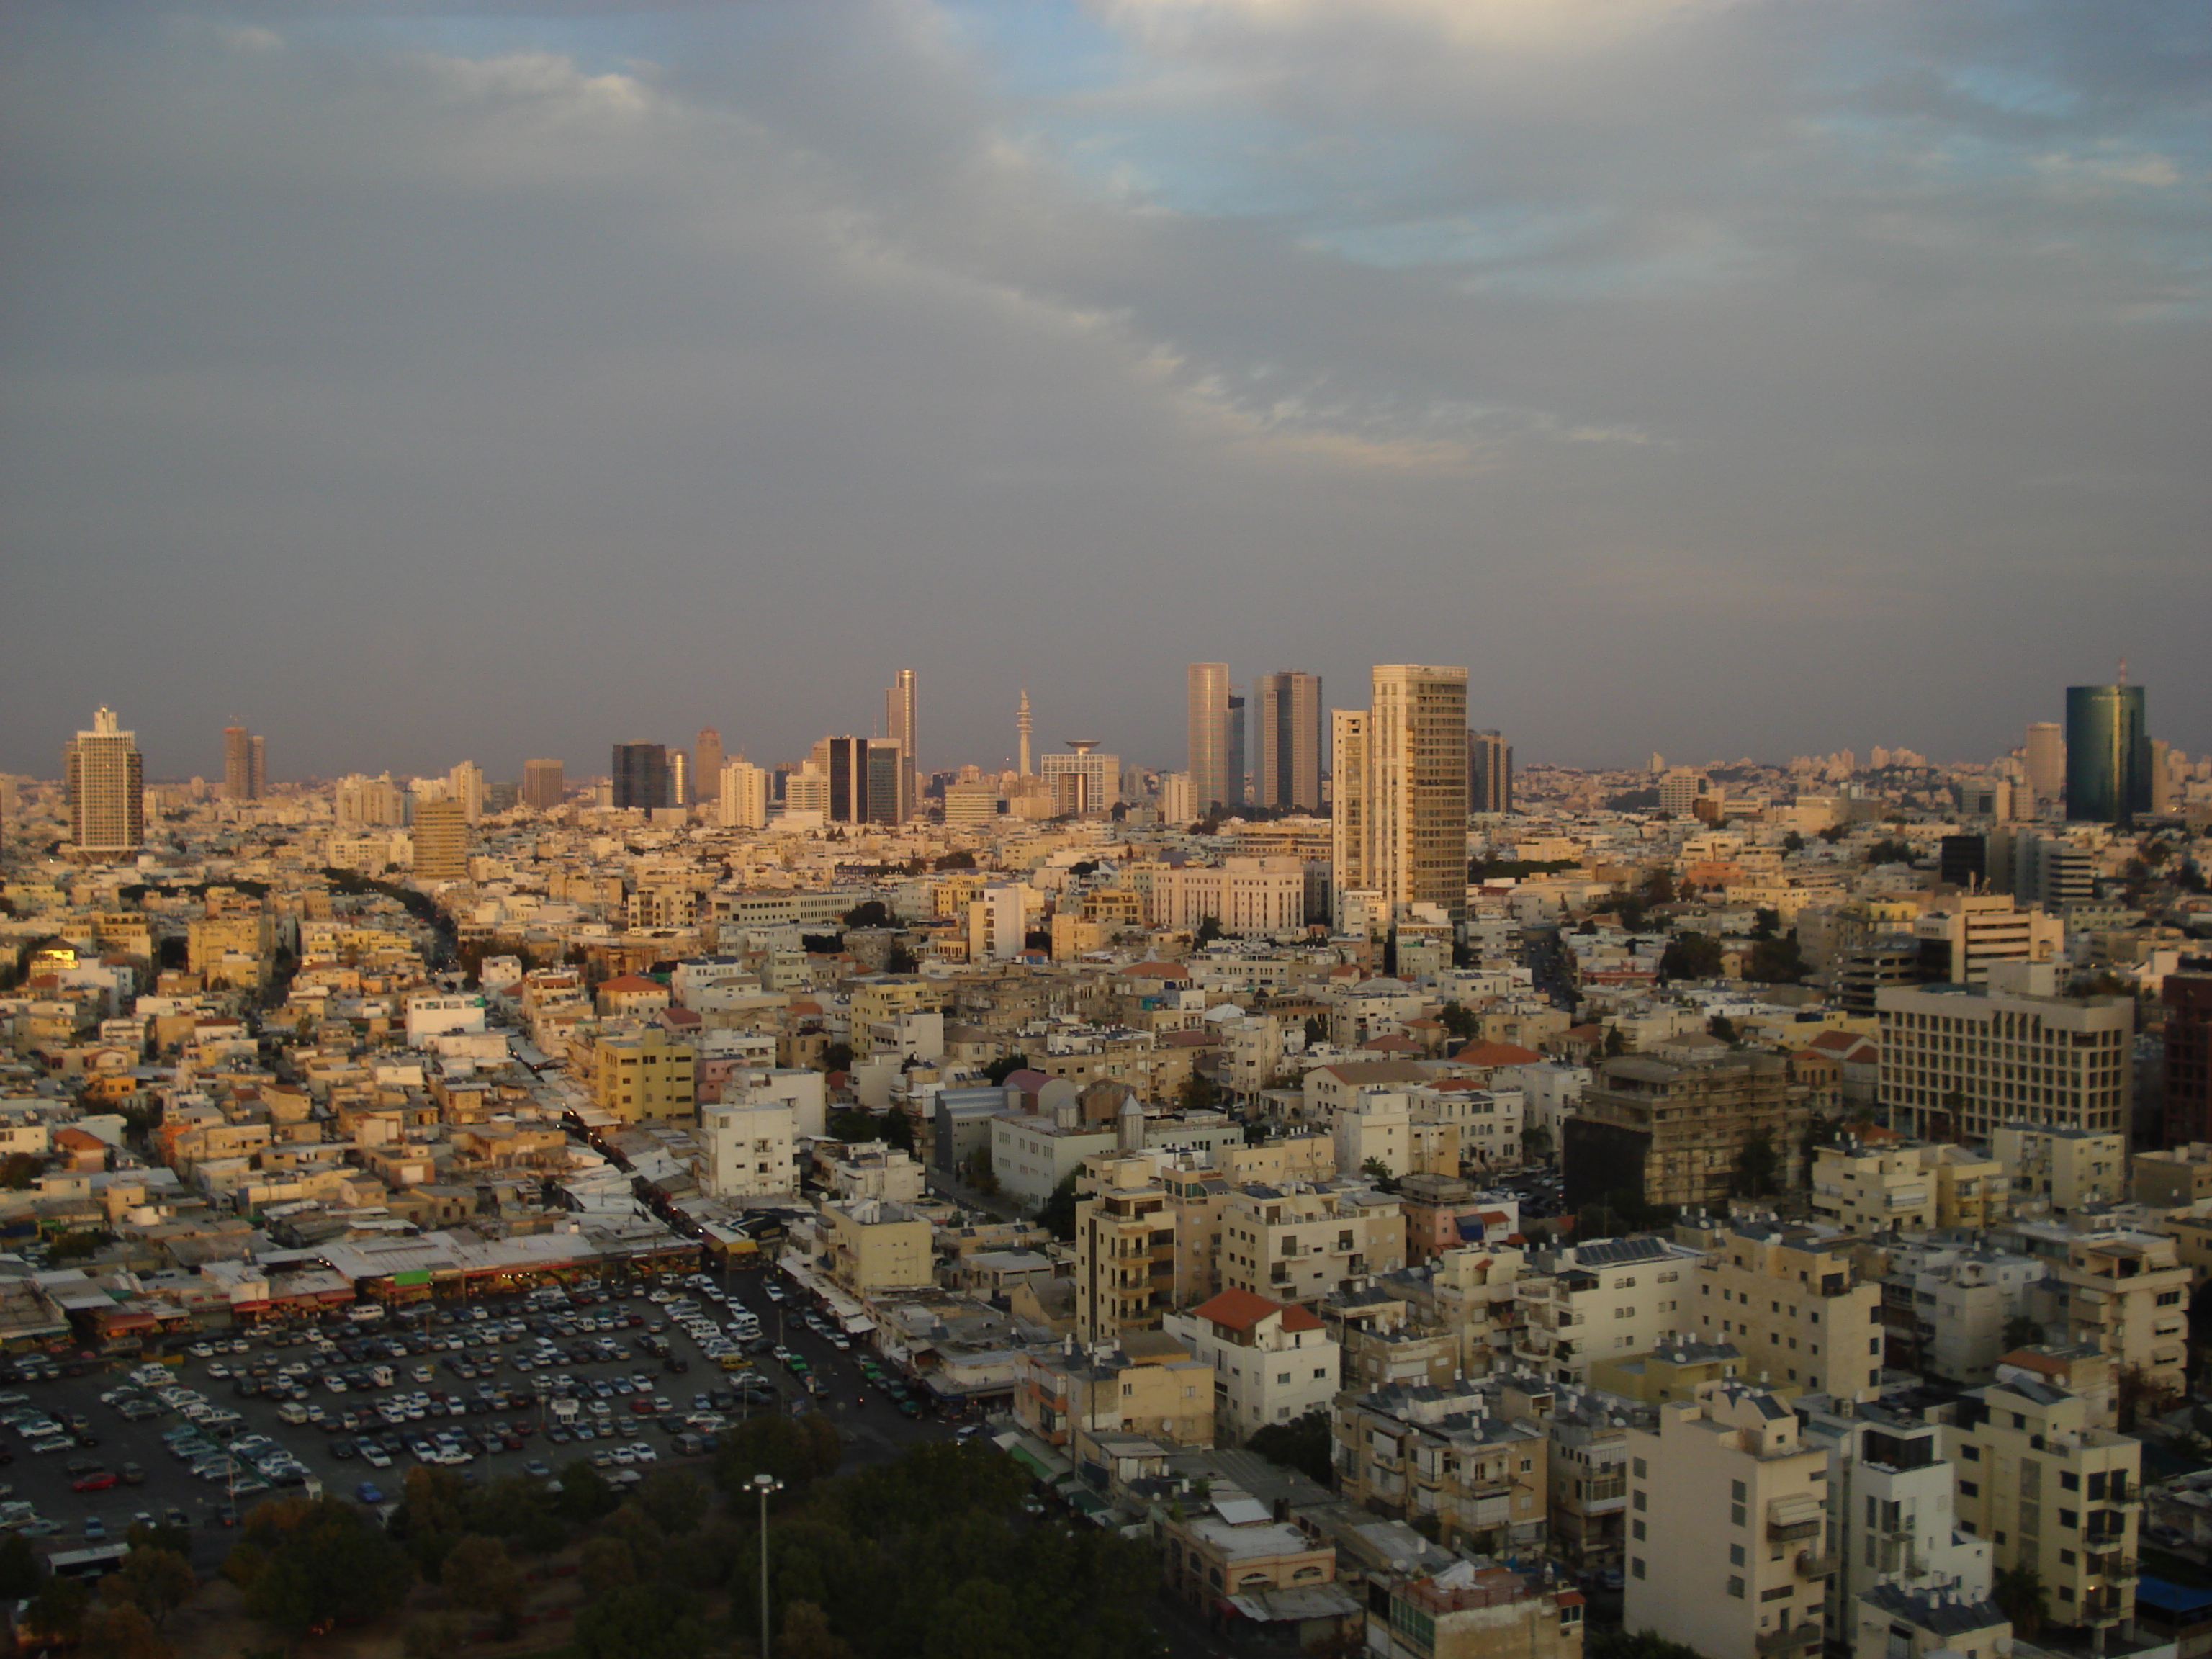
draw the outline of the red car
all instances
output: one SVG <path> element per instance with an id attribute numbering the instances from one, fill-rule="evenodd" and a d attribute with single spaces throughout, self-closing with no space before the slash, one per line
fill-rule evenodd
<path id="1" fill-rule="evenodd" d="M 118 1476 L 111 1471 L 101 1469 L 90 1471 L 74 1479 L 71 1483 L 72 1492 L 85 1492 L 112 1489 L 118 1483 Z"/>

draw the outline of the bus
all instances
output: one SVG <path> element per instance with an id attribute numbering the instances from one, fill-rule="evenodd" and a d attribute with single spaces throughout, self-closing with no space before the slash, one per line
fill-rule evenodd
<path id="1" fill-rule="evenodd" d="M 53 1577 L 90 1581 L 118 1570 L 130 1553 L 128 1543 L 112 1543 L 56 1553 L 48 1559 L 47 1565 Z"/>

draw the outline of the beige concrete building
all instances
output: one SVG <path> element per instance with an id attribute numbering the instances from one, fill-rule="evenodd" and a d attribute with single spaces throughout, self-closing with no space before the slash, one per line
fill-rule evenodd
<path id="1" fill-rule="evenodd" d="M 1097 1437 L 1110 1435 L 1140 1435 L 1172 1444 L 1207 1448 L 1213 1443 L 1214 1409 L 1211 1368 L 1169 1338 L 1152 1333 L 1136 1334 L 1126 1346 L 1024 1352 L 1019 1358 L 1014 1400 L 1016 1419 L 1024 1429 L 1048 1443 L 1085 1456 Z"/>
<path id="2" fill-rule="evenodd" d="M 1862 1241 L 1850 1236 L 1818 1233 L 1808 1228 L 1746 1222 L 1722 1231 L 1678 1230 L 1678 1235 L 1704 1249 L 1696 1273 L 1696 1334 L 1705 1340 L 1732 1342 L 1741 1352 L 1747 1376 L 1797 1386 L 1850 1401 L 1878 1387 L 1884 1361 L 1878 1255 L 1870 1261 Z"/>
<path id="3" fill-rule="evenodd" d="M 1998 973 L 1985 985 L 1887 988 L 1877 996 L 1881 1053 L 1881 1101 L 1892 1125 L 1922 1138 L 1992 1143 L 1999 1127 L 2017 1122 L 2105 1133 L 2125 1131 L 2132 1098 L 2133 1000 L 2124 997 L 2066 998 L 2004 988 L 2024 976 Z"/>
<path id="4" fill-rule="evenodd" d="M 1121 1342 L 1133 1331 L 1159 1328 L 1165 1311 L 1176 1304 L 1177 1218 L 1155 1158 L 1142 1154 L 1096 1156 L 1085 1167 L 1097 1190 L 1077 1202 L 1075 1233 L 1075 1333 L 1083 1343 Z"/>
<path id="5" fill-rule="evenodd" d="M 1739 1385 L 1724 1385 L 1694 1401 L 1661 1405 L 1654 1428 L 1630 1431 L 1625 1623 L 1691 1647 L 1709 1659 L 1804 1659 L 1821 1648 L 1827 1563 L 1826 1559 L 1827 1451 L 1803 1438 L 1798 1417 L 1775 1394 Z"/>
<path id="6" fill-rule="evenodd" d="M 628 1122 L 672 1119 L 690 1120 L 695 1115 L 696 1054 L 691 1047 L 659 1025 L 612 1020 L 600 1027 L 589 1039 L 587 1073 L 594 1106 Z"/>
<path id="7" fill-rule="evenodd" d="M 2063 1322 L 2067 1342 L 2092 1346 L 2110 1357 L 2116 1373 L 2136 1372 L 2154 1388 L 2184 1393 L 2191 1273 L 2179 1262 L 2174 1239 L 2160 1234 L 2112 1232 L 2069 1238 L 2063 1260 L 2045 1260 L 2047 1276 L 2040 1288 L 2044 1315 L 2052 1326 Z"/>
<path id="8" fill-rule="evenodd" d="M 2148 1207 L 2163 1209 L 2191 1206 L 2212 1198 L 2212 1143 L 2191 1142 L 2185 1146 L 2135 1154 L 2130 1164 L 2133 1201 Z"/>
<path id="9" fill-rule="evenodd" d="M 1217 1443 L 1239 1444 L 1261 1428 L 1283 1424 L 1328 1408 L 1340 1382 L 1340 1351 L 1319 1315 L 1299 1304 L 1277 1302 L 1242 1291 L 1229 1291 L 1212 1297 L 1186 1314 L 1168 1314 L 1163 1327 L 1195 1357 L 1212 1367 Z"/>
<path id="10" fill-rule="evenodd" d="M 1238 1596 L 1256 1597 L 1271 1591 L 1308 1589 L 1335 1593 L 1315 1597 L 1316 1607 L 1357 1610 L 1358 1604 L 1335 1588 L 1336 1549 L 1290 1520 L 1275 1518 L 1266 1505 L 1240 1493 L 1224 1491 L 1193 1516 L 1164 1518 L 1160 1523 L 1166 1587 L 1194 1609 L 1202 1610 Z"/>
<path id="11" fill-rule="evenodd" d="M 1960 1228 L 1982 1230 L 2008 1214 L 2008 1180 L 2000 1162 L 1962 1146 L 1913 1143 L 1876 1146 L 1848 1141 L 1814 1149 L 1812 1207 L 1816 1217 L 1844 1231 L 1868 1234 Z"/>
<path id="12" fill-rule="evenodd" d="M 1367 1651 L 1380 1659 L 1577 1659 L 1583 1650 L 1584 1604 L 1580 1591 L 1515 1574 L 1505 1567 L 1462 1562 L 1440 1573 L 1392 1585 L 1385 1628 L 1370 1626 Z"/>
<path id="13" fill-rule="evenodd" d="M 1347 1279 L 1390 1272 L 1403 1266 L 1406 1243 L 1401 1214 L 1395 1200 L 1364 1188 L 1284 1188 L 1255 1184 L 1231 1193 L 1222 1210 L 1218 1273 L 1222 1288 L 1243 1290 L 1278 1300 L 1313 1303 L 1337 1288 Z"/>
<path id="14" fill-rule="evenodd" d="M 2054 1211 L 2070 1212 L 2087 1206 L 2118 1203 L 2124 1199 L 2128 1170 L 2127 1136 L 2124 1132 L 2093 1131 L 2016 1121 L 1998 1126 L 1989 1136 L 1990 1150 L 2008 1181 L 2015 1203 L 2041 1199 Z"/>
<path id="15" fill-rule="evenodd" d="M 1980 985 L 1990 981 L 1993 967 L 2002 963 L 2048 963 L 2064 949 L 2065 923 L 2033 906 L 2019 910 L 2011 896 L 1952 891 L 1935 894 L 1929 901 L 1929 908 L 1913 919 L 1910 927 L 1924 963 L 1936 957 L 1935 973 L 1942 983 L 1956 986 Z"/>
<path id="16" fill-rule="evenodd" d="M 1336 835 L 1334 878 L 1339 891 L 1369 891 L 1379 894 L 1386 913 L 1408 916 L 1415 905 L 1431 905 L 1448 922 L 1463 920 L 1466 909 L 1468 783 L 1466 760 L 1468 671 L 1464 668 L 1379 664 L 1371 670 L 1371 702 L 1363 718 L 1338 710 L 1334 717 Z"/>
<path id="17" fill-rule="evenodd" d="M 2025 1568 L 2037 1572 L 2048 1595 L 2052 1624 L 2096 1631 L 2124 1627 L 2133 1616 L 2136 1570 L 2136 1528 L 2140 1498 L 2140 1442 L 2092 1424 L 2086 1403 L 2078 1397 L 2039 1382 L 1996 1383 L 1968 1394 L 1949 1407 L 1944 1454 L 1956 1471 L 1956 1513 L 1964 1528 L 1991 1544 L 1996 1571 Z"/>
<path id="18" fill-rule="evenodd" d="M 870 1200 L 848 1203 L 824 1202 L 819 1210 L 830 1279 L 851 1295 L 864 1297 L 890 1291 L 928 1289 L 934 1285 L 930 1222 L 907 1206 Z"/>
<path id="19" fill-rule="evenodd" d="M 1523 1322 L 1515 1334 L 1514 1358 L 1556 1385 L 1584 1382 L 1593 1364 L 1650 1352 L 1672 1335 L 1692 1330 L 1697 1320 L 1696 1270 L 1703 1262 L 1700 1250 L 1662 1238 L 1635 1237 L 1575 1244 L 1531 1256 L 1517 1288 Z"/>
<path id="20" fill-rule="evenodd" d="M 1449 1389 L 1384 1388 L 1364 1395 L 1340 1394 L 1333 1407 L 1332 1423 L 1340 1493 L 1346 1501 L 1416 1525 L 1432 1525 L 1440 1541 L 1497 1554 L 1541 1545 L 1547 1507 L 1549 1444 L 1542 1423 L 1552 1409 L 1553 1395 L 1510 1385 L 1463 1383 Z"/>

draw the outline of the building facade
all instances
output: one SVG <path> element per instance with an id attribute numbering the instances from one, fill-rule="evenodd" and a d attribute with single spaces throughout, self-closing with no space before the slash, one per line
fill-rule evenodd
<path id="1" fill-rule="evenodd" d="M 134 853 L 143 844 L 145 822 L 143 758 L 132 732 L 122 730 L 112 710 L 104 707 L 96 711 L 93 728 L 80 732 L 64 748 L 64 769 L 72 842 L 79 852 L 97 856 Z"/>
<path id="2" fill-rule="evenodd" d="M 1319 675 L 1298 672 L 1279 672 L 1261 676 L 1258 689 L 1259 758 L 1257 805 L 1279 811 L 1318 813 L 1321 806 L 1322 684 Z"/>

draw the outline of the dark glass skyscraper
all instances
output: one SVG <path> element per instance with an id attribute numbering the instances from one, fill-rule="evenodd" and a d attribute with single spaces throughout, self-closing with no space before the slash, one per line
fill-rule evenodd
<path id="1" fill-rule="evenodd" d="M 670 768 L 665 744 L 623 744 L 614 745 L 612 757 L 612 806 L 617 809 L 660 809 L 672 805 Z"/>
<path id="2" fill-rule="evenodd" d="M 2071 821 L 2124 825 L 2151 809 L 2151 753 L 2146 723 L 2144 687 L 2124 684 L 2071 687 L 2067 690 L 2066 817 Z"/>

